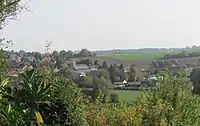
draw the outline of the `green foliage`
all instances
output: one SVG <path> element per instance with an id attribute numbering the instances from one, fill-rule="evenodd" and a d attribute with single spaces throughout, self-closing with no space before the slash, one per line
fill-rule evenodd
<path id="1" fill-rule="evenodd" d="M 93 56 L 92 52 L 88 51 L 90 50 L 85 49 L 81 49 L 81 51 L 75 55 L 75 57 L 80 58 L 86 57 L 90 57 Z"/>
<path id="2" fill-rule="evenodd" d="M 8 20 L 11 19 L 15 18 L 17 15 L 24 7 L 20 6 L 20 2 L 23 0 L 1 0 L 0 3 L 0 28 L 4 28 L 2 27 L 6 25 Z"/>
<path id="3" fill-rule="evenodd" d="M 84 119 L 83 110 L 83 97 L 81 92 L 77 87 L 75 84 L 70 81 L 63 78 L 59 78 L 57 81 L 57 85 L 56 83 L 57 88 L 52 94 L 53 99 L 54 101 L 58 101 L 62 103 L 63 107 L 64 110 L 62 114 L 66 114 L 59 118 L 63 119 L 65 125 L 75 126 L 79 125 L 83 125 L 86 123 Z M 60 109 L 62 108 L 57 108 Z"/>
<path id="4" fill-rule="evenodd" d="M 112 93 L 111 92 L 110 97 L 112 103 L 116 103 L 119 102 L 119 98 L 118 94 Z"/>
<path id="5" fill-rule="evenodd" d="M 86 123 L 83 110 L 84 106 L 83 101 L 83 96 L 81 92 L 74 83 L 68 80 L 63 78 L 57 77 L 53 74 L 49 73 L 44 73 L 40 70 L 31 69 L 33 70 L 27 71 L 24 73 L 20 74 L 19 78 L 21 79 L 21 83 L 18 83 L 17 87 L 13 87 L 13 90 L 7 90 L 11 88 L 7 79 L 1 79 L 1 87 L 0 92 L 2 97 L 0 101 L 0 119 L 1 123 L 10 126 L 16 125 L 23 126 L 21 125 L 27 126 L 32 125 L 37 125 L 38 121 L 35 114 L 36 112 L 40 112 L 44 121 L 44 123 L 49 125 L 53 125 L 57 124 L 74 126 L 79 125 L 85 125 Z"/>
<path id="6" fill-rule="evenodd" d="M 194 86 L 194 90 L 193 88 L 194 93 L 200 94 L 200 68 L 196 68 L 192 69 L 192 71 L 190 75 L 190 79 L 192 82 Z"/>
<path id="7" fill-rule="evenodd" d="M 102 66 L 102 68 L 108 69 L 108 66 L 106 61 L 104 59 Z"/>
<path id="8" fill-rule="evenodd" d="M 35 112 L 37 108 L 37 104 L 41 102 L 48 97 L 49 91 L 52 86 L 54 82 L 54 78 L 52 78 L 49 76 L 41 72 L 34 69 L 33 69 L 29 71 L 24 71 L 26 72 L 19 75 L 21 75 L 22 83 L 19 84 L 19 88 L 21 85 L 22 89 L 18 90 L 19 95 L 21 99 L 22 100 L 26 99 L 28 101 L 24 101 L 27 102 L 25 103 L 31 106 L 31 108 L 32 108 L 36 109 L 34 110 Z"/>
<path id="9" fill-rule="evenodd" d="M 75 80 L 76 78 L 75 79 L 76 76 L 74 74 L 73 70 L 72 70 L 68 68 L 65 68 L 61 69 L 57 72 L 58 76 L 62 76 L 70 80 Z"/>
<path id="10" fill-rule="evenodd" d="M 0 75 L 3 76 L 1 75 L 6 75 L 6 74 L 8 71 L 7 65 L 8 61 L 6 56 L 2 50 L 0 50 L 0 73 L 1 71 Z"/>
<path id="11" fill-rule="evenodd" d="M 20 82 L 16 82 L 16 86 L 11 84 L 8 78 L 0 78 L 0 124 L 7 126 L 28 126 L 32 125 L 35 126 L 39 125 L 38 118 L 36 118 L 36 112 L 40 112 L 44 121 L 44 124 L 49 125 L 83 126 L 141 126 L 139 125 L 148 126 L 198 126 L 200 122 L 200 100 L 199 96 L 192 93 L 190 84 L 183 74 L 179 73 L 177 78 L 174 78 L 167 73 L 163 80 L 159 80 L 159 86 L 156 91 L 146 92 L 142 95 L 141 91 L 137 94 L 142 96 L 135 102 L 118 102 L 118 94 L 120 99 L 120 93 L 116 94 L 114 91 L 109 94 L 108 89 L 108 81 L 104 75 L 99 73 L 93 77 L 82 77 L 82 85 L 91 84 L 95 92 L 93 99 L 85 98 L 76 84 L 75 84 L 70 80 L 57 76 L 48 70 L 33 69 L 20 74 L 19 78 Z M 135 97 L 134 91 L 129 91 L 129 94 L 123 96 L 125 97 Z M 111 102 L 117 102 L 115 103 L 109 103 Z"/>
<path id="12" fill-rule="evenodd" d="M 140 112 L 141 110 L 142 117 L 142 121 L 143 125 L 153 126 L 168 125 L 172 125 L 177 126 L 175 125 L 184 126 L 189 126 L 187 125 L 194 126 L 199 125 L 200 121 L 200 117 L 199 98 L 191 93 L 191 87 L 188 83 L 184 77 L 181 77 L 174 79 L 166 73 L 164 80 L 160 80 L 160 82 L 158 90 L 154 92 L 151 92 L 147 93 L 141 97 L 137 104 L 137 108 Z"/>
<path id="13" fill-rule="evenodd" d="M 78 61 L 75 63 L 80 64 L 87 64 L 85 65 L 89 66 L 93 65 L 93 63 L 91 59 L 82 59 Z"/>
<path id="14" fill-rule="evenodd" d="M 87 104 L 87 106 L 85 111 L 86 119 L 89 125 L 93 126 L 106 126 L 104 125 L 111 126 L 118 126 L 141 125 L 141 114 L 137 112 L 137 111 L 133 106 L 133 104 L 124 103 L 116 104 L 109 104 L 109 102 L 102 104 L 102 102 L 104 98 L 104 96 L 99 91 L 98 95 L 98 99 L 97 97 L 96 102 L 91 104 Z"/>
<path id="15" fill-rule="evenodd" d="M 136 69 L 134 65 L 132 64 L 130 68 L 130 76 L 129 81 L 136 81 L 136 78 L 135 80 L 136 76 Z"/>

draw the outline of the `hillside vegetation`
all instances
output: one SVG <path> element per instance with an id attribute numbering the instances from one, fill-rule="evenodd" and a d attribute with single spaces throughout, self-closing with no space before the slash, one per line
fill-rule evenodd
<path id="1" fill-rule="evenodd" d="M 143 94 L 134 102 L 128 102 L 110 103 L 109 97 L 105 97 L 100 90 L 94 101 L 82 94 L 75 84 L 69 80 L 55 75 L 51 72 L 47 70 L 35 70 L 33 69 L 22 74 L 17 78 L 21 80 L 21 82 L 16 84 L 21 88 L 15 88 L 12 90 L 9 80 L 5 78 L 1 78 L 1 83 L 0 93 L 1 97 L 0 102 L 0 124 L 4 126 L 43 126 L 52 125 L 75 126 L 152 126 L 166 126 L 170 125 L 179 126 L 196 126 L 200 124 L 200 97 L 191 92 L 191 86 L 185 78 L 184 76 L 180 76 L 176 79 L 166 73 L 164 80 L 159 81 L 160 85 L 157 91 L 150 91 Z M 128 94 L 131 96 L 135 97 L 134 94 Z"/>

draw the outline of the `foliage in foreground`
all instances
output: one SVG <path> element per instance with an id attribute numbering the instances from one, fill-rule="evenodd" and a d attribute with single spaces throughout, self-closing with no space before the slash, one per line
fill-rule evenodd
<path id="1" fill-rule="evenodd" d="M 167 74 L 164 80 L 160 80 L 158 90 L 153 92 L 147 92 L 143 95 L 137 100 L 136 104 L 131 104 L 123 103 L 115 105 L 116 104 L 109 104 L 91 105 L 87 112 L 88 114 L 87 119 L 90 125 L 96 125 L 101 126 L 106 125 L 113 126 L 111 125 L 122 126 L 120 125 L 127 126 L 133 125 L 154 126 L 170 126 L 168 125 L 175 126 L 196 126 L 200 124 L 200 101 L 199 97 L 191 93 L 191 86 L 184 77 L 179 77 L 175 79 Z"/>
<path id="2" fill-rule="evenodd" d="M 39 123 L 43 123 L 50 125 L 60 124 L 63 125 L 83 125 L 84 121 L 82 109 L 82 96 L 78 88 L 71 81 L 61 78 L 52 75 L 48 73 L 43 73 L 41 70 L 34 70 L 28 71 L 20 75 L 20 83 L 15 87 L 9 83 L 8 79 L 2 79 L 1 84 L 0 94 L 1 98 L 0 103 L 0 123 L 5 125 L 12 126 L 22 126 L 39 125 Z"/>
<path id="3" fill-rule="evenodd" d="M 55 76 L 53 74 L 34 69 L 24 73 L 19 76 L 20 82 L 18 85 L 13 86 L 7 78 L 0 78 L 0 124 L 7 126 L 17 126 L 44 125 L 42 124 L 51 125 L 55 125 L 57 124 L 69 126 L 75 126 L 79 125 L 84 126 L 135 126 L 133 125 L 140 126 L 140 125 L 147 126 L 169 126 L 167 125 L 176 126 L 178 125 L 183 126 L 196 126 L 200 124 L 200 100 L 198 96 L 191 93 L 191 86 L 184 77 L 179 76 L 176 80 L 167 74 L 164 79 L 159 81 L 159 87 L 157 91 L 149 92 L 145 92 L 134 104 L 133 102 L 127 103 L 122 102 L 118 103 L 110 103 L 109 99 L 104 96 L 99 92 L 95 101 L 83 97 L 83 95 L 76 85 L 69 80 Z"/>
<path id="4" fill-rule="evenodd" d="M 160 85 L 159 89 L 155 92 L 148 93 L 144 95 L 143 96 L 138 102 L 137 109 L 139 109 L 140 110 L 142 115 L 143 115 L 142 120 L 142 125 L 154 126 L 167 125 L 177 125 L 182 126 L 180 125 L 188 126 L 186 125 L 195 126 L 200 124 L 200 107 L 199 96 L 193 95 L 191 92 L 191 86 L 184 77 L 179 77 L 175 79 L 168 75 L 166 75 L 164 79 L 160 81 Z"/>

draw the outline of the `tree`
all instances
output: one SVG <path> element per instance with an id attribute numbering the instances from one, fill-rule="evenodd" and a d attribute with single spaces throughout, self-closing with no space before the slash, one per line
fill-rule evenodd
<path id="1" fill-rule="evenodd" d="M 59 52 L 57 51 L 53 51 L 52 56 L 55 60 L 56 58 L 57 57 L 59 56 Z"/>
<path id="2" fill-rule="evenodd" d="M 40 61 L 42 58 L 42 56 L 40 52 L 33 52 L 32 54 L 34 58 L 38 61 Z"/>
<path id="3" fill-rule="evenodd" d="M 10 19 L 14 19 L 20 11 L 22 11 L 25 7 L 26 6 L 21 6 L 23 5 L 19 3 L 23 0 L 1 0 L 0 3 L 0 26 L 1 30 L 5 25 L 7 25 L 8 20 Z"/>
<path id="4" fill-rule="evenodd" d="M 99 66 L 99 64 L 98 60 L 94 60 L 94 64 L 95 66 Z"/>
<path id="5" fill-rule="evenodd" d="M 61 58 L 59 54 L 59 52 L 55 51 L 54 52 L 53 50 L 52 57 L 55 61 L 56 63 L 55 64 L 55 68 L 61 68 L 61 64 L 62 65 L 64 61 L 65 60 Z"/>
<path id="6" fill-rule="evenodd" d="M 69 50 L 67 52 L 67 58 L 73 58 L 74 56 L 74 55 L 73 51 Z"/>
<path id="7" fill-rule="evenodd" d="M 121 63 L 119 67 L 120 71 L 122 69 L 124 69 L 124 65 L 122 64 Z"/>
<path id="8" fill-rule="evenodd" d="M 104 59 L 103 63 L 102 68 L 108 69 L 108 66 L 106 61 Z"/>
<path id="9" fill-rule="evenodd" d="M 6 56 L 2 50 L 0 50 L 0 73 L 1 71 L 0 75 L 5 75 L 8 71 L 8 61 Z"/>
<path id="10" fill-rule="evenodd" d="M 92 53 L 93 52 L 91 52 L 86 49 L 81 49 L 81 50 L 77 55 L 76 53 L 76 57 L 81 57 L 79 58 L 85 57 L 89 57 L 93 56 Z"/>
<path id="11" fill-rule="evenodd" d="M 110 78 L 110 76 L 108 70 L 104 69 L 100 69 L 96 71 L 92 71 L 90 75 L 93 76 L 100 77 L 98 78 L 103 77 L 107 80 L 111 79 Z"/>
<path id="12" fill-rule="evenodd" d="M 80 90 L 80 88 L 79 90 L 76 84 L 75 84 L 71 81 L 67 79 L 58 77 L 56 82 L 55 85 L 55 87 L 50 91 L 53 92 L 49 95 L 51 95 L 52 103 L 49 105 L 43 106 L 44 113 L 45 117 L 46 117 L 46 121 L 51 122 L 46 124 L 54 125 L 58 125 L 57 124 L 65 126 L 85 126 L 86 124 L 83 111 L 84 106 L 83 101 L 83 96 Z M 56 116 L 55 114 L 56 112 Z"/>
<path id="13" fill-rule="evenodd" d="M 72 70 L 67 68 L 63 68 L 59 70 L 58 75 L 58 76 L 62 76 L 66 78 L 67 79 L 71 80 L 75 80 L 75 76 Z"/>
<path id="14" fill-rule="evenodd" d="M 102 76 L 103 77 L 98 78 L 100 77 L 93 77 L 93 82 L 94 86 L 93 93 L 93 99 L 94 101 L 97 97 L 99 91 L 101 91 L 101 93 L 103 93 L 105 95 L 109 94 L 108 93 L 108 88 L 110 84 L 111 86 L 111 82 L 108 80 L 107 80 Z"/>
<path id="15" fill-rule="evenodd" d="M 111 64 L 109 68 L 109 75 L 112 82 L 116 81 L 115 80 L 115 73 L 116 71 L 112 64 Z"/>
<path id="16" fill-rule="evenodd" d="M 89 76 L 83 77 L 85 76 L 79 78 L 79 82 L 76 84 L 78 84 L 80 88 L 94 88 L 93 82 L 93 78 Z"/>
<path id="17" fill-rule="evenodd" d="M 119 68 L 119 72 L 120 80 L 122 81 L 127 79 L 126 73 L 125 73 L 124 69 L 124 65 L 122 64 L 120 64 Z"/>
<path id="18" fill-rule="evenodd" d="M 82 60 L 75 62 L 78 64 L 87 64 L 85 65 L 89 66 L 93 65 L 93 63 L 91 59 L 80 59 Z"/>
<path id="19" fill-rule="evenodd" d="M 163 80 L 159 80 L 159 85 L 157 91 L 153 91 L 147 92 L 139 99 L 137 104 L 136 105 L 138 110 L 142 115 L 142 125 L 147 126 L 166 126 L 170 125 L 177 126 L 182 125 L 187 126 L 191 125 L 192 126 L 199 125 L 200 120 L 199 115 L 200 117 L 199 108 L 199 96 L 191 94 L 191 86 L 188 82 L 186 77 L 180 77 L 176 79 L 175 79 L 167 73 L 164 78 Z"/>
<path id="20" fill-rule="evenodd" d="M 179 54 L 181 58 L 182 57 L 187 57 L 188 56 L 188 52 L 187 51 L 183 51 Z"/>
<path id="21" fill-rule="evenodd" d="M 131 81 L 135 81 L 136 73 L 136 69 L 133 64 L 132 66 L 131 64 L 130 71 L 130 76 L 129 80 Z"/>
<path id="22" fill-rule="evenodd" d="M 61 59 L 66 60 L 67 58 L 67 52 L 65 50 L 61 50 L 59 53 Z"/>
<path id="23" fill-rule="evenodd" d="M 200 94 L 200 68 L 194 68 L 191 73 L 190 75 L 190 79 L 192 82 L 194 86 L 193 91 L 198 94 Z"/>

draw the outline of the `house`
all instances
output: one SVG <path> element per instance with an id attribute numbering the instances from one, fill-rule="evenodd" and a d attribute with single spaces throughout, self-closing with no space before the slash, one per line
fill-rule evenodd
<path id="1" fill-rule="evenodd" d="M 73 68 L 75 73 L 78 74 L 80 75 L 78 76 L 86 76 L 87 73 L 91 72 L 91 71 L 87 65 L 85 64 L 76 64 L 74 68 Z"/>
<path id="2" fill-rule="evenodd" d="M 125 87 L 125 83 L 121 82 L 114 82 L 113 85 L 114 90 L 115 89 L 119 89 Z"/>
<path id="3" fill-rule="evenodd" d="M 65 61 L 65 64 L 69 65 L 68 66 L 68 67 L 73 68 L 76 66 L 76 61 L 72 59 Z"/>
<path id="4" fill-rule="evenodd" d="M 128 66 L 124 66 L 124 72 L 130 72 L 130 67 Z"/>
<path id="5" fill-rule="evenodd" d="M 20 72 L 16 71 L 10 71 L 9 73 L 8 71 L 8 76 L 17 77 Z"/>
<path id="6" fill-rule="evenodd" d="M 80 77 L 85 77 L 86 75 L 86 73 L 82 72 L 80 73 Z"/>
<path id="7" fill-rule="evenodd" d="M 74 67 L 75 70 L 89 70 L 89 67 L 85 64 L 76 64 Z"/>
<path id="8" fill-rule="evenodd" d="M 97 68 L 100 66 L 89 66 L 89 68 L 91 71 L 95 71 L 99 69 Z"/>
<path id="9" fill-rule="evenodd" d="M 30 70 L 34 68 L 31 66 L 25 66 L 25 68 L 24 66 L 22 70 Z"/>

